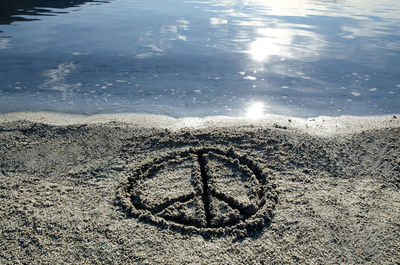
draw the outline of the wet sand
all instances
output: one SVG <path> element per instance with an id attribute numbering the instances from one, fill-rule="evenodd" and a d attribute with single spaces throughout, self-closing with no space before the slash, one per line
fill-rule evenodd
<path id="1" fill-rule="evenodd" d="M 395 264 L 400 262 L 400 128 L 400 115 L 369 117 L 320 117 L 313 119 L 304 119 L 270 115 L 261 120 L 253 121 L 242 118 L 215 117 L 174 119 L 169 117 L 132 114 L 85 116 L 44 113 L 13 113 L 0 115 L 0 264 L 85 264 L 100 263 L 123 264 L 329 264 Z"/>

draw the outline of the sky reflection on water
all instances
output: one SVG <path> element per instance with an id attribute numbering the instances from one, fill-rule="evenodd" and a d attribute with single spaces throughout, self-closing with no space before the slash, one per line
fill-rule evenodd
<path id="1" fill-rule="evenodd" d="M 37 0 L 37 7 L 8 8 L 11 12 L 1 14 L 0 37 L 0 112 L 19 111 L 53 111 L 90 114 L 116 112 L 134 112 L 171 115 L 175 117 L 219 115 L 238 116 L 258 116 L 249 113 L 258 108 L 259 112 L 308 117 L 320 115 L 368 115 L 400 113 L 400 105 L 400 2 L 392 0 L 379 1 L 363 0 L 308 0 L 292 1 L 278 0 L 185 1 L 169 0 L 133 1 L 129 0 L 99 1 L 64 1 L 67 5 L 49 7 Z M 20 22 L 31 19 L 36 21 Z"/>

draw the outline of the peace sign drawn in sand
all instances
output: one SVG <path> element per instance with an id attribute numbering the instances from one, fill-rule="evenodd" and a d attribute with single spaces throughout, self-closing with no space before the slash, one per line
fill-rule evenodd
<path id="1" fill-rule="evenodd" d="M 230 231 L 247 231 L 262 227 L 272 219 L 272 211 L 276 203 L 276 195 L 268 175 L 264 172 L 251 160 L 243 156 L 239 156 L 232 150 L 225 150 L 221 148 L 208 148 L 192 149 L 176 152 L 146 164 L 137 170 L 129 179 L 129 183 L 120 196 L 126 198 L 121 200 L 127 211 L 135 216 L 149 220 L 154 223 L 187 230 L 210 233 L 224 233 Z"/>

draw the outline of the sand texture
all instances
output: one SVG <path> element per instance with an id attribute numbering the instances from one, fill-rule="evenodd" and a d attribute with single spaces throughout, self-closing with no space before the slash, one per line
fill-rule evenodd
<path id="1" fill-rule="evenodd" d="M 74 116 L 40 113 L 14 113 L 0 116 L 0 264 L 358 264 L 400 264 L 400 120 L 397 116 L 367 117 L 362 118 L 352 117 L 304 119 L 271 116 L 259 121 L 217 117 L 198 119 L 177 119 L 142 115 Z"/>

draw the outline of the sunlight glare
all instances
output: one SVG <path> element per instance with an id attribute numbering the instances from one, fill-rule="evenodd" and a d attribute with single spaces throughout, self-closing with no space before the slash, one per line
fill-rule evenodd
<path id="1" fill-rule="evenodd" d="M 249 52 L 254 60 L 259 61 L 264 61 L 267 57 L 275 54 L 279 54 L 280 51 L 279 46 L 276 45 L 269 40 L 265 38 L 259 38 L 256 40 L 251 44 Z"/>
<path id="2" fill-rule="evenodd" d="M 261 102 L 255 102 L 248 107 L 246 111 L 246 117 L 249 119 L 256 120 L 261 119 L 264 115 L 264 104 Z"/>
<path id="3" fill-rule="evenodd" d="M 258 35 L 263 36 L 256 39 L 251 43 L 248 51 L 252 57 L 256 61 L 264 61 L 268 59 L 268 57 L 276 55 L 277 56 L 287 56 L 288 50 L 293 40 L 291 29 L 285 29 L 262 28 L 257 31 Z"/>

